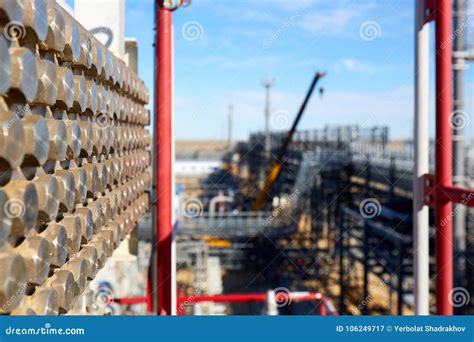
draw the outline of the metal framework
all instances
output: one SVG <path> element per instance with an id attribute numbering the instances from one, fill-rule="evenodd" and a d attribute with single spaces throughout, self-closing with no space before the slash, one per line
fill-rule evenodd
<path id="1" fill-rule="evenodd" d="M 452 119 L 453 109 L 459 109 L 459 103 L 453 103 L 452 94 L 452 39 L 457 37 L 452 35 L 452 0 L 417 0 L 415 8 L 415 114 L 413 154 L 402 160 L 407 155 L 403 152 L 397 155 L 387 152 L 387 137 L 381 139 L 380 150 L 374 150 L 373 141 L 368 143 L 350 142 L 359 132 L 339 128 L 335 131 L 326 130 L 321 137 L 311 132 L 297 132 L 292 143 L 293 150 L 289 153 L 286 171 L 279 179 L 281 183 L 275 191 L 286 192 L 290 187 L 284 188 L 297 178 L 292 165 L 300 166 L 303 159 L 300 151 L 318 148 L 322 153 L 337 150 L 341 160 L 349 158 L 353 176 L 360 165 L 367 170 L 360 178 L 366 189 L 366 195 L 375 194 L 380 190 L 370 186 L 370 182 L 377 182 L 378 173 L 387 171 L 381 178 L 397 179 L 397 185 L 390 181 L 385 191 L 386 197 L 378 197 L 387 202 L 392 202 L 403 196 L 409 200 L 413 195 L 413 230 L 411 231 L 410 220 L 400 220 L 404 223 L 398 228 L 396 234 L 388 234 L 394 245 L 387 250 L 396 252 L 396 263 L 392 263 L 391 257 L 378 255 L 375 259 L 389 262 L 381 267 L 389 273 L 396 271 L 398 280 L 398 313 L 402 312 L 404 269 L 412 267 L 407 260 L 413 254 L 415 309 L 417 314 L 429 314 L 429 300 L 430 290 L 429 215 L 428 206 L 435 210 L 435 267 L 437 314 L 452 315 L 453 263 L 453 214 L 453 203 L 463 206 L 473 206 L 474 191 L 453 185 Z M 434 142 L 434 173 L 430 175 L 430 145 L 428 133 L 429 69 L 429 21 L 435 21 L 436 87 L 436 134 Z M 257 147 L 245 154 L 250 167 L 251 182 L 255 182 L 263 166 L 262 154 L 265 138 L 263 134 L 252 135 L 249 145 Z M 383 229 L 383 217 L 381 227 L 363 220 L 361 240 L 368 242 L 356 248 L 350 244 L 347 251 L 357 250 L 363 254 L 361 259 L 364 263 L 364 278 L 367 278 L 368 265 L 371 261 L 370 252 L 365 249 L 372 238 L 376 240 L 377 231 Z M 329 219 L 341 213 L 355 219 L 358 214 L 351 208 L 342 208 L 335 204 L 323 209 Z M 284 134 L 271 134 L 272 146 L 281 145 Z M 341 240 L 353 233 L 341 222 Z M 412 175 L 413 183 L 405 177 L 394 177 L 400 168 L 408 177 Z M 357 196 L 346 200 L 352 205 L 357 204 Z M 371 164 L 378 164 L 374 174 L 369 173 Z M 357 183 L 352 178 L 349 182 L 353 189 L 357 189 Z M 384 207 L 383 212 L 389 216 L 394 213 Z M 406 238 L 413 233 L 413 246 Z M 343 241 L 339 246 L 343 257 L 344 247 Z M 364 293 L 367 294 L 367 281 L 364 281 Z M 463 57 L 460 51 L 456 51 L 456 58 Z M 458 217 L 459 225 L 464 224 L 463 219 Z M 454 155 L 461 155 L 456 147 Z M 368 161 L 364 167 L 364 158 Z M 463 162 L 457 159 L 457 165 Z M 344 170 L 337 166 L 337 170 Z"/>
<path id="2" fill-rule="evenodd" d="M 409 292 L 404 285 L 404 280 L 410 276 L 408 271 L 412 268 L 408 251 L 410 246 L 410 239 L 406 236 L 393 230 L 390 225 L 371 221 L 363 217 L 359 211 L 346 207 L 342 207 L 338 215 L 338 225 L 340 229 L 338 244 L 340 263 L 339 275 L 340 287 L 344 289 L 347 275 L 351 271 L 345 265 L 344 259 L 348 259 L 348 263 L 352 264 L 355 259 L 363 265 L 363 288 L 362 303 L 370 298 L 368 272 L 376 274 L 382 280 L 377 287 L 380 290 L 395 290 L 397 294 L 397 305 L 396 310 L 398 315 L 403 315 L 404 293 Z M 341 291 L 340 304 L 341 310 L 345 309 L 344 298 L 347 292 Z M 368 305 L 360 305 L 362 314 L 368 314 Z M 381 210 L 385 215 L 384 220 L 389 221 L 390 214 L 389 210 Z"/>
<path id="3" fill-rule="evenodd" d="M 411 240 L 416 226 L 412 225 L 416 218 L 416 210 L 413 217 L 409 214 L 412 204 L 412 196 L 416 196 L 417 183 L 421 192 L 421 205 L 426 213 L 426 222 L 428 223 L 428 208 L 425 206 L 423 192 L 428 179 L 422 175 L 414 184 L 412 180 L 417 171 L 414 167 L 412 148 L 418 148 L 409 143 L 405 146 L 394 148 L 388 144 L 388 136 L 384 128 L 362 130 L 357 127 L 335 127 L 331 129 L 302 132 L 296 132 L 289 155 L 294 156 L 297 172 L 289 171 L 284 176 L 279 191 L 290 193 L 301 176 L 299 172 L 306 160 L 306 151 L 316 151 L 320 162 L 312 166 L 312 173 L 315 179 L 309 207 L 312 213 L 314 239 L 328 238 L 328 250 L 311 251 L 322 256 L 326 254 L 333 255 L 335 251 L 332 241 L 337 240 L 336 250 L 344 255 L 345 262 L 362 261 L 368 257 L 365 267 L 366 272 L 378 275 L 383 282 L 389 276 L 397 281 L 393 284 L 386 284 L 391 293 L 394 289 L 398 295 L 397 311 L 402 312 L 402 307 L 412 291 L 416 299 L 420 294 L 417 282 L 426 292 L 426 300 L 430 297 L 430 283 L 428 274 L 435 271 L 434 255 L 426 254 L 420 266 L 426 271 L 426 280 L 420 284 L 419 271 L 412 270 L 417 264 L 416 255 L 418 243 L 412 246 Z M 380 214 L 372 218 L 361 218 L 359 213 L 361 201 L 367 198 L 376 199 L 380 204 Z M 355 226 L 336 220 L 344 212 L 354 215 L 346 215 L 353 222 L 359 220 L 361 231 L 358 244 L 348 244 L 348 238 Z M 474 195 L 470 192 L 450 186 L 443 188 L 445 194 L 467 205 Z M 435 168 L 434 158 L 435 143 L 429 144 L 426 134 L 425 158 L 426 170 Z M 426 229 L 425 251 L 434 252 L 435 241 L 434 232 L 427 224 Z M 255 160 L 263 148 L 253 151 L 242 150 L 249 165 L 255 167 Z M 366 253 L 363 242 L 366 235 L 374 248 L 380 241 L 383 245 L 382 252 L 378 251 Z M 258 142 L 264 136 L 260 134 L 254 134 L 251 139 L 251 145 L 264 146 Z M 435 181 L 431 178 L 431 185 L 425 192 L 433 194 Z M 344 226 L 351 227 L 338 235 L 336 230 Z M 466 284 L 468 290 L 472 292 L 472 284 L 468 278 Z M 430 314 L 428 301 L 423 304 L 426 309 L 425 314 Z M 377 233 L 387 231 L 389 239 Z M 470 256 L 469 248 L 462 258 Z M 343 291 L 346 296 L 345 289 L 347 284 L 342 282 Z M 369 286 L 365 291 L 370 294 L 371 290 Z M 275 133 L 272 139 L 280 139 Z M 339 240 L 337 236 L 344 236 L 344 240 Z M 256 167 L 253 174 L 259 174 Z M 363 311 L 367 312 L 368 307 L 363 307 Z M 462 310 L 471 308 L 467 306 Z M 434 200 L 434 195 L 429 200 Z"/>
<path id="4" fill-rule="evenodd" d="M 424 4 L 425 21 L 435 20 L 436 84 L 436 117 L 435 154 L 435 170 L 434 175 L 427 175 L 421 178 L 424 183 L 423 196 L 426 204 L 434 208 L 435 214 L 436 244 L 436 293 L 437 313 L 441 315 L 453 315 L 452 301 L 453 277 L 453 227 L 452 223 L 453 209 L 452 204 L 456 203 L 468 206 L 474 206 L 471 200 L 474 195 L 472 190 L 452 186 L 452 116 L 453 111 L 452 90 L 452 1 L 446 0 L 440 0 L 436 2 L 426 0 Z M 427 261 L 426 241 L 427 221 L 423 217 L 423 222 L 415 221 L 415 230 L 424 232 L 414 247 L 420 255 L 419 266 Z M 419 293 L 417 303 L 423 307 L 427 307 L 426 288 Z M 419 274 L 421 270 L 417 268 L 415 272 L 415 279 L 418 279 L 418 284 L 426 281 L 426 268 Z M 427 151 L 423 150 L 418 153 L 415 160 L 416 164 L 426 159 Z M 419 110 L 416 114 L 415 123 L 426 120 L 426 113 Z M 427 137 L 427 127 L 423 122 L 423 126 L 414 132 Z M 419 54 L 422 48 L 427 49 L 427 45 L 417 46 Z M 419 199 L 419 188 L 415 187 L 416 199 Z M 421 64 L 427 61 L 417 61 L 417 66 L 427 68 Z M 419 295 L 423 297 L 423 302 L 419 301 Z M 420 248 L 422 249 L 424 255 L 421 255 Z M 427 87 L 423 79 L 423 86 Z M 414 205 L 419 207 L 419 202 Z M 422 97 L 421 102 L 426 100 Z M 419 279 L 420 275 L 423 280 Z M 421 246 L 417 244 L 425 244 Z"/>

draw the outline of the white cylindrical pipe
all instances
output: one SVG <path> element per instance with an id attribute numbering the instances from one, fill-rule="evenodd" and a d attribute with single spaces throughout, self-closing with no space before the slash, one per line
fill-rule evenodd
<path id="1" fill-rule="evenodd" d="M 429 224 L 428 207 L 424 205 L 424 190 L 423 175 L 429 172 L 429 135 L 428 131 L 429 69 L 429 28 L 425 21 L 425 11 L 424 0 L 415 0 L 415 104 L 414 127 L 414 167 L 413 190 L 413 227 L 414 241 L 413 239 L 414 261 L 415 301 L 415 314 L 420 315 L 429 315 Z"/>
<path id="2" fill-rule="evenodd" d="M 270 316 L 275 316 L 279 315 L 277 300 L 275 291 L 271 290 L 267 290 L 266 302 L 265 311 L 265 315 Z"/>

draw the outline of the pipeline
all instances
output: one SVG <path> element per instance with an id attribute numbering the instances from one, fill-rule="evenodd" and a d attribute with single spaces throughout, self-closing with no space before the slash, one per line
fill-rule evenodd
<path id="1" fill-rule="evenodd" d="M 225 303 L 237 303 L 260 302 L 265 302 L 268 298 L 268 293 L 264 292 L 259 292 L 255 293 L 238 293 L 226 294 L 204 295 L 193 295 L 187 296 L 180 294 L 177 298 L 178 313 L 182 312 L 182 309 L 186 306 L 202 302 Z M 281 291 L 274 294 L 277 303 L 286 303 L 310 301 L 315 301 L 315 307 L 319 315 L 339 315 L 328 298 L 317 292 L 287 292 Z M 115 298 L 114 301 L 119 304 L 126 305 L 141 304 L 146 302 L 146 297 L 142 296 L 137 296 L 133 297 L 129 297 Z"/>

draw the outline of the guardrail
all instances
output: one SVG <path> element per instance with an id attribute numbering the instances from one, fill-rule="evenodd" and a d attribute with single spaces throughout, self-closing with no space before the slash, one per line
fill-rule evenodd
<path id="1" fill-rule="evenodd" d="M 255 236 L 259 234 L 280 235 L 288 230 L 294 229 L 289 218 L 283 218 L 278 216 L 277 211 L 272 212 L 217 212 L 212 215 L 206 212 L 195 217 L 191 217 L 181 216 L 178 223 L 178 233 L 185 235 L 203 235 L 205 234 L 216 235 L 223 238 L 238 237 L 246 237 Z"/>

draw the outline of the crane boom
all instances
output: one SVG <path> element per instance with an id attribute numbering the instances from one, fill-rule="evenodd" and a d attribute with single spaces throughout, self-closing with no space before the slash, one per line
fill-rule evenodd
<path id="1" fill-rule="evenodd" d="M 288 133 L 279 151 L 276 159 L 272 162 L 265 178 L 264 184 L 259 193 L 253 205 L 252 209 L 256 211 L 260 210 L 265 203 L 275 180 L 277 179 L 281 172 L 284 157 L 292 140 L 294 133 L 307 105 L 317 83 L 326 73 L 318 71 L 315 75 L 305 97 L 291 128 Z"/>

